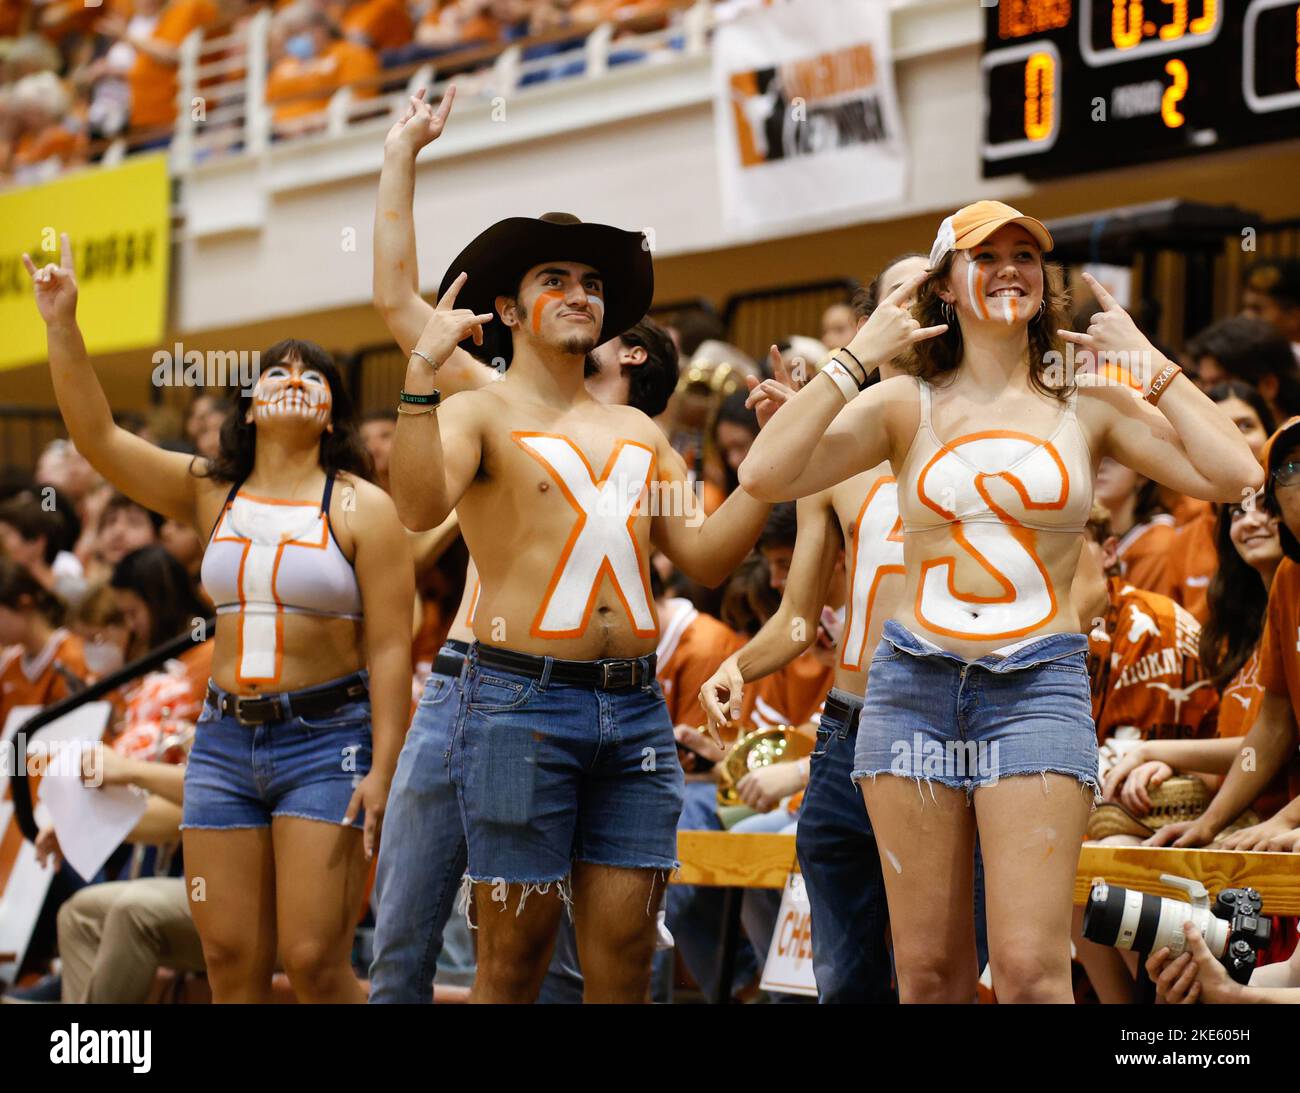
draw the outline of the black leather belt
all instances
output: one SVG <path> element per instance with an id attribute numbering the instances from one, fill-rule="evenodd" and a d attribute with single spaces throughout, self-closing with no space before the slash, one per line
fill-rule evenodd
<path id="1" fill-rule="evenodd" d="M 439 652 L 432 666 L 432 674 L 453 677 L 459 676 L 470 647 L 469 643 L 453 639 L 449 639 L 444 642 L 443 649 L 452 648 L 452 652 Z"/>
<path id="2" fill-rule="evenodd" d="M 327 688 L 253 696 L 243 696 L 219 692 L 210 684 L 206 695 L 223 716 L 232 716 L 245 725 L 259 724 L 285 719 L 282 709 L 282 699 L 286 699 L 293 717 L 322 718 L 347 703 L 368 697 L 368 684 L 359 674 L 354 674 Z"/>
<path id="3" fill-rule="evenodd" d="M 550 675 L 551 681 L 604 690 L 622 690 L 643 686 L 655 677 L 657 657 L 654 653 L 645 657 L 588 661 L 553 659 Z M 543 677 L 546 658 L 514 651 L 478 645 L 477 658 L 480 664 L 539 679 Z"/>
<path id="4" fill-rule="evenodd" d="M 838 718 L 850 732 L 856 730 L 857 726 L 856 722 L 863 705 L 863 699 L 856 699 L 849 703 L 833 695 L 828 695 L 824 705 L 823 718 Z"/>

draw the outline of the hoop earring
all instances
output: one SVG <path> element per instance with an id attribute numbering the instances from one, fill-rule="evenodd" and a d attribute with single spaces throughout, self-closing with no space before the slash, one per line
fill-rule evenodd
<path id="1" fill-rule="evenodd" d="M 951 327 L 955 322 L 955 312 L 952 304 L 947 301 L 941 301 L 941 312 L 947 324 Z"/>
<path id="2" fill-rule="evenodd" d="M 1040 307 L 1034 317 L 1030 321 L 1031 323 L 1040 321 L 1042 319 L 1045 312 L 1045 299 L 1040 300 Z"/>

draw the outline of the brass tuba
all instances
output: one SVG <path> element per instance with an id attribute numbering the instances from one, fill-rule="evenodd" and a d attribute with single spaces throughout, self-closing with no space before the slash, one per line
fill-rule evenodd
<path id="1" fill-rule="evenodd" d="M 735 786 L 747 773 L 780 762 L 796 761 L 810 754 L 814 745 L 805 734 L 798 732 L 794 726 L 783 725 L 755 730 L 745 735 L 727 752 L 719 767 L 717 797 L 718 807 L 743 805 Z"/>

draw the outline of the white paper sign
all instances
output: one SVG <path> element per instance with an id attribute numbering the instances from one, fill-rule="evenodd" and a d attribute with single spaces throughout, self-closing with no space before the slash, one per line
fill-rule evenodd
<path id="1" fill-rule="evenodd" d="M 113 710 L 109 702 L 88 703 L 42 729 L 30 744 L 17 730 L 41 710 L 35 706 L 14 707 L 10 712 L 0 736 L 0 865 L 0 983 L 12 983 L 23 958 L 54 873 L 51 867 L 42 868 L 37 862 L 34 848 L 17 829 L 8 778 L 18 762 L 24 764 L 30 775 L 35 765 L 27 753 L 29 745 L 35 751 L 43 750 L 55 742 L 72 740 L 93 741 L 100 740 Z M 36 816 L 43 823 L 48 814 L 39 788 Z"/>
<path id="2" fill-rule="evenodd" d="M 75 772 L 80 767 L 83 742 L 71 742 L 60 746 L 69 755 L 41 783 L 40 796 L 49 813 L 64 859 L 87 882 L 95 876 L 138 823 L 147 806 L 147 794 L 129 786 L 87 787 Z"/>
<path id="3" fill-rule="evenodd" d="M 835 217 L 844 222 L 874 206 L 896 202 L 905 195 L 907 158 L 891 60 L 888 4 L 883 0 L 791 0 L 746 11 L 717 27 L 713 45 L 715 120 L 722 203 L 729 229 L 742 234 L 779 224 L 788 227 Z"/>
<path id="4" fill-rule="evenodd" d="M 817 995 L 813 964 L 813 948 L 810 908 L 801 873 L 792 873 L 787 877 L 776 925 L 763 971 L 760 987 L 764 991 L 813 996 Z"/>

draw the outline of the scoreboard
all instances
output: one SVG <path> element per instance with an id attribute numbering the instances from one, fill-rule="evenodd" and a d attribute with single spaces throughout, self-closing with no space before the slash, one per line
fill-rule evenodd
<path id="1" fill-rule="evenodd" d="M 988 9 L 981 72 L 984 101 L 982 152 L 984 177 L 1021 173 L 1034 178 L 1057 177 L 1167 158 L 1300 137 L 1300 0 L 998 0 Z"/>

